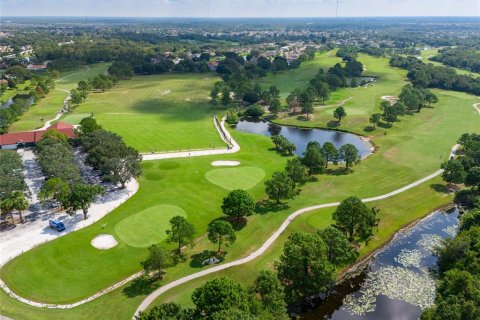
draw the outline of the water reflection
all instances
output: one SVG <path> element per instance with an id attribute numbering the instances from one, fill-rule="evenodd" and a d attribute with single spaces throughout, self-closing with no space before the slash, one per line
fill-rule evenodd
<path id="1" fill-rule="evenodd" d="M 297 148 L 296 155 L 302 155 L 306 148 L 309 141 L 317 141 L 322 145 L 326 142 L 331 142 L 338 148 L 345 144 L 349 143 L 354 145 L 358 149 L 362 159 L 372 153 L 373 147 L 368 141 L 362 140 L 359 136 L 349 133 L 318 129 L 311 129 L 277 125 L 263 120 L 247 119 L 249 120 L 242 119 L 236 126 L 237 130 L 244 132 L 259 134 L 267 136 L 278 135 L 280 134 L 284 136 L 291 142 L 295 144 Z"/>

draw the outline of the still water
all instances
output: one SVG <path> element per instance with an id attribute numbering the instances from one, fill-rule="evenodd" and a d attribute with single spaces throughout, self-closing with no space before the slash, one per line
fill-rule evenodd
<path id="1" fill-rule="evenodd" d="M 309 129 L 294 127 L 278 125 L 263 120 L 243 119 L 236 125 L 236 130 L 243 132 L 259 134 L 267 136 L 278 135 L 282 135 L 297 146 L 295 154 L 301 156 L 306 149 L 307 145 L 310 141 L 316 141 L 322 144 L 326 142 L 332 142 L 338 150 L 342 145 L 350 143 L 354 145 L 359 150 L 359 154 L 364 158 L 373 152 L 373 146 L 369 142 L 354 134 L 320 129 Z"/>
<path id="2" fill-rule="evenodd" d="M 458 209 L 451 212 L 437 212 L 432 214 L 407 231 L 399 234 L 385 247 L 377 253 L 375 257 L 361 274 L 338 285 L 336 291 L 311 311 L 302 315 L 302 319 L 324 319 L 347 320 L 355 319 L 378 320 L 390 319 L 395 320 L 403 320 L 418 319 L 423 309 L 429 306 L 433 303 L 435 295 L 435 283 L 431 272 L 436 263 L 437 258 L 433 254 L 434 247 L 440 244 L 443 239 L 454 236 L 457 231 Z"/>

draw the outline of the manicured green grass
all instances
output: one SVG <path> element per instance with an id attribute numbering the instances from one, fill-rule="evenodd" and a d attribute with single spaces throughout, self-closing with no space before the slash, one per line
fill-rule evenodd
<path id="1" fill-rule="evenodd" d="M 109 63 L 98 63 L 87 67 L 82 67 L 77 70 L 72 71 L 61 74 L 57 82 L 54 90 L 51 90 L 48 95 L 35 105 L 31 106 L 29 110 L 19 118 L 19 120 L 12 124 L 9 128 L 9 132 L 13 132 L 33 130 L 43 126 L 46 121 L 52 119 L 60 111 L 64 104 L 64 100 L 69 94 L 63 90 L 69 91 L 75 87 L 80 80 L 85 80 L 94 76 L 107 70 Z"/>
<path id="2" fill-rule="evenodd" d="M 129 246 L 120 239 L 118 247 L 102 252 L 91 247 L 90 242 L 93 237 L 103 232 L 112 233 L 116 225 L 126 217 L 159 204 L 171 203 L 179 206 L 187 213 L 189 221 L 195 224 L 199 237 L 205 233 L 207 224 L 214 218 L 221 216 L 220 203 L 228 191 L 206 180 L 205 174 L 213 169 L 210 164 L 212 160 L 239 160 L 243 166 L 261 168 L 269 178 L 273 171 L 282 168 L 287 159 L 270 150 L 272 145 L 268 137 L 232 132 L 242 148 L 238 154 L 197 158 L 146 162 L 142 164 L 144 174 L 139 178 L 140 190 L 131 199 L 95 224 L 30 251 L 7 264 L 0 271 L 0 275 L 10 288 L 22 296 L 37 300 L 59 303 L 74 301 L 89 295 L 140 270 L 140 263 L 146 255 L 146 249 Z M 341 200 L 350 195 L 356 195 L 363 198 L 384 194 L 415 181 L 437 170 L 441 162 L 447 159 L 451 147 L 463 132 L 479 132 L 478 115 L 471 105 L 479 99 L 462 93 L 434 90 L 441 101 L 433 108 L 425 108 L 418 114 L 403 117 L 390 129 L 380 129 L 364 133 L 371 137 L 378 148 L 376 152 L 346 176 L 341 170 L 318 176 L 318 181 L 308 183 L 302 187 L 302 192 L 285 206 L 271 210 L 260 208 L 259 213 L 249 217 L 246 227 L 238 226 L 237 241 L 227 249 L 226 262 L 242 257 L 258 248 L 289 214 L 301 207 Z M 372 247 L 362 249 L 363 254 L 384 242 L 401 226 L 435 208 L 450 201 L 451 197 L 444 194 L 440 178 L 390 199 L 374 204 L 381 208 L 381 227 L 371 243 Z M 168 270 L 162 284 L 202 269 L 189 258 L 205 250 L 214 250 L 214 246 L 205 238 L 200 238 L 193 249 L 186 249 L 188 260 Z M 330 224 L 331 209 L 301 215 L 294 223 L 291 230 L 303 230 L 310 231 Z M 272 266 L 272 261 L 280 252 L 286 233 L 265 255 L 250 263 L 252 270 Z M 205 278 L 169 292 L 168 297 L 186 302 L 192 289 L 207 279 Z M 375 102 L 382 95 L 391 95 L 399 91 L 403 83 L 398 81 L 395 87 L 392 83 L 388 92 L 367 91 L 378 86 L 362 90 Z M 70 310 L 72 317 L 80 319 L 102 319 L 107 311 L 101 311 L 95 316 L 84 309 Z M 128 304 L 123 294 L 117 294 L 115 290 L 109 303 L 109 309 L 121 304 Z M 249 190 L 255 199 L 260 200 L 265 197 L 263 184 L 259 183 Z M 246 269 L 234 268 L 231 273 L 251 281 L 255 274 Z M 16 313 L 20 307 L 9 300 L 6 314 Z M 129 319 L 132 314 L 122 305 L 124 313 L 116 318 Z M 352 110 L 361 109 L 363 105 L 351 104 Z M 362 128 L 368 123 L 362 123 L 348 128 Z M 101 230 L 101 225 L 106 223 L 106 230 Z M 54 279 L 63 279 L 60 284 Z"/>
<path id="3" fill-rule="evenodd" d="M 115 228 L 115 232 L 127 245 L 140 248 L 147 247 L 160 242 L 167 238 L 166 230 L 169 230 L 169 220 L 175 216 L 182 216 L 186 218 L 187 216 L 186 212 L 181 208 L 174 205 L 163 204 L 151 207 L 129 216 L 118 222 Z"/>
<path id="4" fill-rule="evenodd" d="M 60 121 L 68 123 L 74 125 L 78 125 L 82 119 L 87 117 L 91 116 L 91 114 L 83 113 L 76 113 L 72 114 L 68 114 L 62 117 Z"/>
<path id="5" fill-rule="evenodd" d="M 138 76 L 126 81 L 122 81 L 109 91 L 102 93 L 91 93 L 86 102 L 78 107 L 73 114 L 88 114 L 93 113 L 98 122 L 106 129 L 117 133 L 122 136 L 127 144 L 143 152 L 196 149 L 201 149 L 224 146 L 213 123 L 213 114 L 223 112 L 223 110 L 215 110 L 209 102 L 209 93 L 214 83 L 220 79 L 210 74 L 169 74 L 167 75 Z"/>
<path id="6" fill-rule="evenodd" d="M 225 189 L 230 190 L 238 189 L 249 190 L 263 180 L 265 176 L 265 171 L 257 167 L 240 167 L 236 168 L 224 168 L 211 170 L 206 173 L 205 176 L 207 180 Z"/>
<path id="7" fill-rule="evenodd" d="M 366 73 L 378 76 L 378 80 L 372 85 L 366 87 L 348 88 L 343 88 L 333 92 L 330 98 L 326 103 L 328 105 L 333 105 L 348 99 L 343 105 L 346 111 L 347 115 L 342 121 L 340 127 L 333 115 L 333 111 L 337 106 L 317 108 L 310 121 L 304 121 L 304 116 L 290 116 L 283 114 L 273 121 L 283 124 L 307 126 L 308 127 L 330 128 L 335 128 L 352 131 L 363 135 L 368 134 L 364 131 L 370 126 L 369 119 L 371 113 L 380 112 L 379 107 L 382 96 L 387 95 L 397 96 L 405 82 L 406 71 L 399 69 L 390 67 L 387 58 L 377 58 L 363 54 L 359 54 L 358 60 L 362 62 L 367 69 Z"/>
<path id="8" fill-rule="evenodd" d="M 268 74 L 267 77 L 258 79 L 257 81 L 264 90 L 268 90 L 269 87 L 275 85 L 280 91 L 280 97 L 285 98 L 296 88 L 305 88 L 310 80 L 318 74 L 320 68 L 323 68 L 325 72 L 336 63 L 342 61 L 341 59 L 335 56 L 335 51 L 327 51 L 329 52 L 317 53 L 313 60 L 302 63 L 298 69 L 293 69 L 275 74 Z"/>

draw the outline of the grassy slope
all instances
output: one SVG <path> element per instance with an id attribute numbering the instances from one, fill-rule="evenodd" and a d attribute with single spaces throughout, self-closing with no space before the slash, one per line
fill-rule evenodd
<path id="1" fill-rule="evenodd" d="M 180 204 L 197 225 L 200 234 L 204 232 L 206 224 L 212 216 L 218 216 L 221 197 L 227 192 L 197 177 L 212 168 L 208 164 L 214 157 L 209 158 L 176 160 L 182 167 L 164 172 L 159 167 L 165 161 L 145 163 L 145 174 L 141 181 L 141 190 L 127 204 L 121 207 L 97 224 L 34 250 L 20 257 L 2 269 L 2 279 L 8 278 L 9 285 L 17 292 L 33 297 L 39 296 L 47 300 L 63 301 L 86 295 L 95 287 L 124 273 L 138 269 L 138 260 L 145 252 L 133 252 L 132 248 L 124 248 L 126 255 L 113 254 L 105 259 L 90 256 L 88 249 L 90 239 L 99 232 L 100 224 L 109 221 L 110 228 L 122 217 L 167 200 L 171 203 Z M 441 102 L 433 109 L 424 109 L 420 114 L 405 117 L 384 135 L 383 129 L 370 133 L 379 147 L 378 152 L 365 161 L 349 176 L 320 176 L 319 182 L 307 184 L 298 198 L 288 203 L 290 207 L 278 212 L 251 216 L 247 226 L 239 232 L 237 243 L 228 249 L 227 261 L 242 256 L 258 247 L 289 213 L 300 207 L 338 200 L 352 194 L 364 197 L 382 194 L 409 183 L 436 170 L 459 135 L 466 131 L 478 131 L 478 119 L 472 106 L 474 97 L 459 93 L 437 91 Z M 424 188 L 397 196 L 395 202 L 385 201 L 387 210 L 382 210 L 386 227 L 381 229 L 377 245 L 383 241 L 395 230 L 405 223 L 448 201 L 441 193 L 437 193 L 428 183 Z M 281 166 L 285 159 L 265 150 L 270 146 L 267 138 L 244 134 L 234 133 L 243 149 L 240 154 L 225 156 L 221 159 L 239 159 L 243 164 L 260 166 L 267 169 L 267 173 Z M 301 230 L 307 224 L 309 230 L 326 225 L 329 220 L 328 215 L 306 214 L 297 220 Z M 165 282 L 198 269 L 182 264 L 168 271 Z M 53 275 L 68 277 L 69 289 L 58 292 L 49 286 Z M 76 275 L 95 283 L 79 284 L 80 279 L 73 279 L 66 266 L 58 266 L 66 263 L 65 255 L 69 256 L 69 268 L 81 269 Z M 199 252 L 213 247 L 203 238 L 192 252 Z M 89 262 L 97 262 L 95 270 L 88 271 L 96 278 L 88 278 L 82 268 L 91 268 Z M 85 310 L 68 310 L 78 318 L 84 318 Z M 124 302 L 112 293 L 111 307 Z M 253 191 L 257 199 L 263 194 L 261 183 Z M 51 253 L 57 254 L 57 261 L 48 261 Z M 281 243 L 270 250 L 278 254 Z M 182 300 L 189 296 L 188 291 L 182 291 Z M 419 192 L 423 193 L 420 201 L 414 201 Z M 12 312 L 17 308 L 12 304 L 6 312 Z M 106 276 L 99 271 L 104 268 L 110 273 Z M 48 264 L 44 269 L 38 261 Z M 40 272 L 32 271 L 37 267 L 42 267 Z M 407 210 L 406 205 L 413 206 L 411 211 Z M 78 252 L 72 257 L 68 252 Z M 462 122 L 462 126 L 450 125 Z M 125 319 L 132 314 L 124 314 Z M 169 296 L 176 297 L 172 292 Z"/>
<path id="2" fill-rule="evenodd" d="M 85 80 L 105 71 L 108 67 L 110 63 L 99 63 L 87 67 L 82 67 L 78 70 L 62 73 L 56 83 L 56 88 L 50 92 L 47 96 L 38 103 L 33 106 L 14 123 L 9 128 L 9 132 L 13 132 L 33 130 L 43 126 L 44 122 L 55 117 L 55 116 L 63 106 L 63 103 L 68 94 L 58 89 L 62 89 L 68 91 L 74 88 L 79 80 Z"/>
<path id="3" fill-rule="evenodd" d="M 93 112 L 98 122 L 107 129 L 120 134 L 128 144 L 143 152 L 205 148 L 224 146 L 213 124 L 212 116 L 219 111 L 214 110 L 208 102 L 209 92 L 217 78 L 209 74 L 182 74 L 178 75 L 167 75 L 139 76 L 127 81 L 122 81 L 111 90 L 104 93 L 92 93 L 85 103 L 80 105 L 70 117 L 76 114 L 88 114 Z"/>

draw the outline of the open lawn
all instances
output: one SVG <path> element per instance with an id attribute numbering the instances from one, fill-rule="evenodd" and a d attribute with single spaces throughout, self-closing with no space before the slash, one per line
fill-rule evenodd
<path id="1" fill-rule="evenodd" d="M 9 128 L 9 132 L 13 132 L 33 130 L 43 126 L 45 122 L 55 117 L 56 114 L 60 111 L 64 104 L 64 100 L 69 94 L 63 90 L 69 91 L 77 86 L 78 81 L 87 79 L 93 77 L 98 74 L 105 72 L 110 64 L 108 63 L 101 63 L 82 67 L 77 70 L 61 73 L 56 82 L 56 87 L 44 98 L 40 102 L 33 106 L 14 123 Z"/>
<path id="2" fill-rule="evenodd" d="M 10 99 L 11 98 L 20 93 L 27 93 L 30 91 L 25 91 L 25 88 L 29 86 L 30 84 L 30 80 L 28 80 L 23 83 L 21 83 L 17 84 L 17 88 L 13 89 L 12 88 L 8 88 L 1 96 L 0 94 L 0 105 L 4 103 Z"/>
<path id="3" fill-rule="evenodd" d="M 335 51 L 329 51 L 327 52 L 317 53 L 313 60 L 302 63 L 299 68 L 285 71 L 280 73 L 274 74 L 269 73 L 266 77 L 258 79 L 257 81 L 261 86 L 263 90 L 268 90 L 269 87 L 275 85 L 280 91 L 280 97 L 285 98 L 296 88 L 305 88 L 310 80 L 318 74 L 320 68 L 322 68 L 326 71 L 335 64 L 342 61 L 341 58 L 335 57 Z"/>
<path id="4" fill-rule="evenodd" d="M 167 75 L 138 76 L 126 81 L 121 81 L 112 90 L 102 93 L 91 93 L 86 102 L 78 107 L 73 114 L 67 116 L 67 118 L 76 114 L 88 114 L 93 113 L 98 122 L 106 129 L 117 133 L 122 136 L 127 144 L 143 152 L 195 149 L 201 149 L 225 146 L 213 124 L 213 114 L 222 112 L 222 110 L 215 110 L 209 102 L 209 93 L 214 83 L 219 79 L 211 74 L 171 74 Z"/>
<path id="5" fill-rule="evenodd" d="M 190 222 L 195 224 L 199 238 L 195 248 L 186 250 L 187 261 L 168 269 L 162 284 L 202 269 L 201 263 L 215 247 L 203 235 L 210 220 L 221 216 L 220 203 L 228 191 L 205 178 L 208 172 L 223 169 L 212 169 L 210 163 L 214 160 L 237 160 L 242 164 L 234 169 L 254 167 L 264 170 L 266 179 L 276 170 L 281 169 L 288 158 L 279 156 L 272 148 L 272 143 L 268 137 L 232 131 L 242 150 L 235 154 L 186 159 L 143 162 L 142 166 L 144 173 L 139 179 L 140 189 L 130 200 L 93 225 L 41 246 L 18 257 L 7 264 L 0 271 L 0 276 L 13 291 L 24 297 L 39 301 L 58 303 L 75 301 L 90 295 L 140 270 L 140 263 L 146 255 L 146 248 L 133 247 L 120 238 L 118 246 L 109 250 L 97 250 L 90 245 L 90 240 L 101 233 L 115 234 L 117 226 L 134 215 L 159 205 L 174 204 L 184 210 Z M 249 217 L 246 226 L 237 223 L 237 241 L 226 249 L 225 261 L 230 261 L 246 255 L 259 247 L 290 213 L 302 207 L 341 200 L 351 195 L 356 195 L 362 198 L 384 194 L 431 174 L 447 159 L 452 145 L 463 132 L 480 132 L 477 112 L 471 105 L 479 99 L 462 93 L 434 90 L 440 101 L 434 108 L 425 108 L 420 113 L 403 117 L 390 129 L 380 129 L 363 133 L 363 128 L 369 124 L 365 121 L 347 125 L 347 119 L 341 126 L 370 136 L 379 149 L 347 175 L 341 168 L 335 168 L 303 186 L 299 196 L 281 207 L 257 206 L 257 213 Z M 436 179 L 389 199 L 370 204 L 380 207 L 381 225 L 369 247 L 361 249 L 362 255 L 379 246 L 403 225 L 450 201 L 451 197 L 443 192 L 444 188 L 440 178 Z M 111 317 L 113 311 L 116 319 L 130 319 L 140 296 L 152 289 L 145 283 L 134 282 L 130 287 L 137 288 L 132 297 L 133 288 L 124 292 L 117 290 L 94 302 L 72 310 L 62 311 L 76 319 L 102 319 Z M 381 82 L 367 89 L 359 88 L 375 104 L 366 106 L 358 102 L 360 95 L 347 102 L 352 114 L 375 107 L 381 95 L 396 95 L 403 84 L 403 71 L 389 68 L 380 60 L 370 62 L 372 68 L 376 67 L 386 83 L 383 90 L 377 90 Z M 258 269 L 272 266 L 272 260 L 280 254 L 287 232 L 263 256 L 244 266 L 225 271 L 229 276 L 251 282 Z M 331 208 L 308 213 L 300 217 L 289 227 L 289 231 L 310 231 L 327 226 L 330 222 Z M 26 308 L 24 319 L 56 318 L 57 310 L 39 310 L 40 318 L 29 308 L 9 299 L 2 306 L 6 315 L 21 315 L 21 308 Z M 165 296 L 174 301 L 188 301 L 192 289 L 208 278 L 203 278 L 175 289 Z M 265 198 L 263 185 L 260 181 L 249 190 L 257 201 Z M 165 228 L 165 219 L 154 218 L 160 231 Z M 226 173 L 221 175 L 225 183 L 231 176 Z M 358 59 L 368 66 L 366 55 Z M 87 308 L 89 304 L 99 314 L 94 314 Z M 315 127 L 315 120 L 307 123 Z M 105 231 L 100 227 L 106 223 Z"/>
<path id="6" fill-rule="evenodd" d="M 305 121 L 303 116 L 289 116 L 286 114 L 282 114 L 274 121 L 281 124 L 298 125 L 308 127 L 313 127 L 348 130 L 359 134 L 366 135 L 365 129 L 371 125 L 368 121 L 371 114 L 376 112 L 380 112 L 379 107 L 382 96 L 387 95 L 397 96 L 401 92 L 401 88 L 405 83 L 406 71 L 399 69 L 390 67 L 388 63 L 389 58 L 377 58 L 364 54 L 359 54 L 358 60 L 363 63 L 367 70 L 365 73 L 377 75 L 378 79 L 374 84 L 366 87 L 348 88 L 342 88 L 332 92 L 330 99 L 326 102 L 326 106 L 316 105 L 321 107 L 317 108 L 309 121 Z M 333 116 L 333 112 L 340 102 L 345 109 L 348 116 L 342 120 L 340 127 Z"/>
<path id="7" fill-rule="evenodd" d="M 229 190 L 239 189 L 248 190 L 250 189 L 262 181 L 265 176 L 265 171 L 257 167 L 241 167 L 237 168 L 229 168 L 215 169 L 208 171 L 205 175 L 206 179 L 214 184 L 226 189 Z"/>

